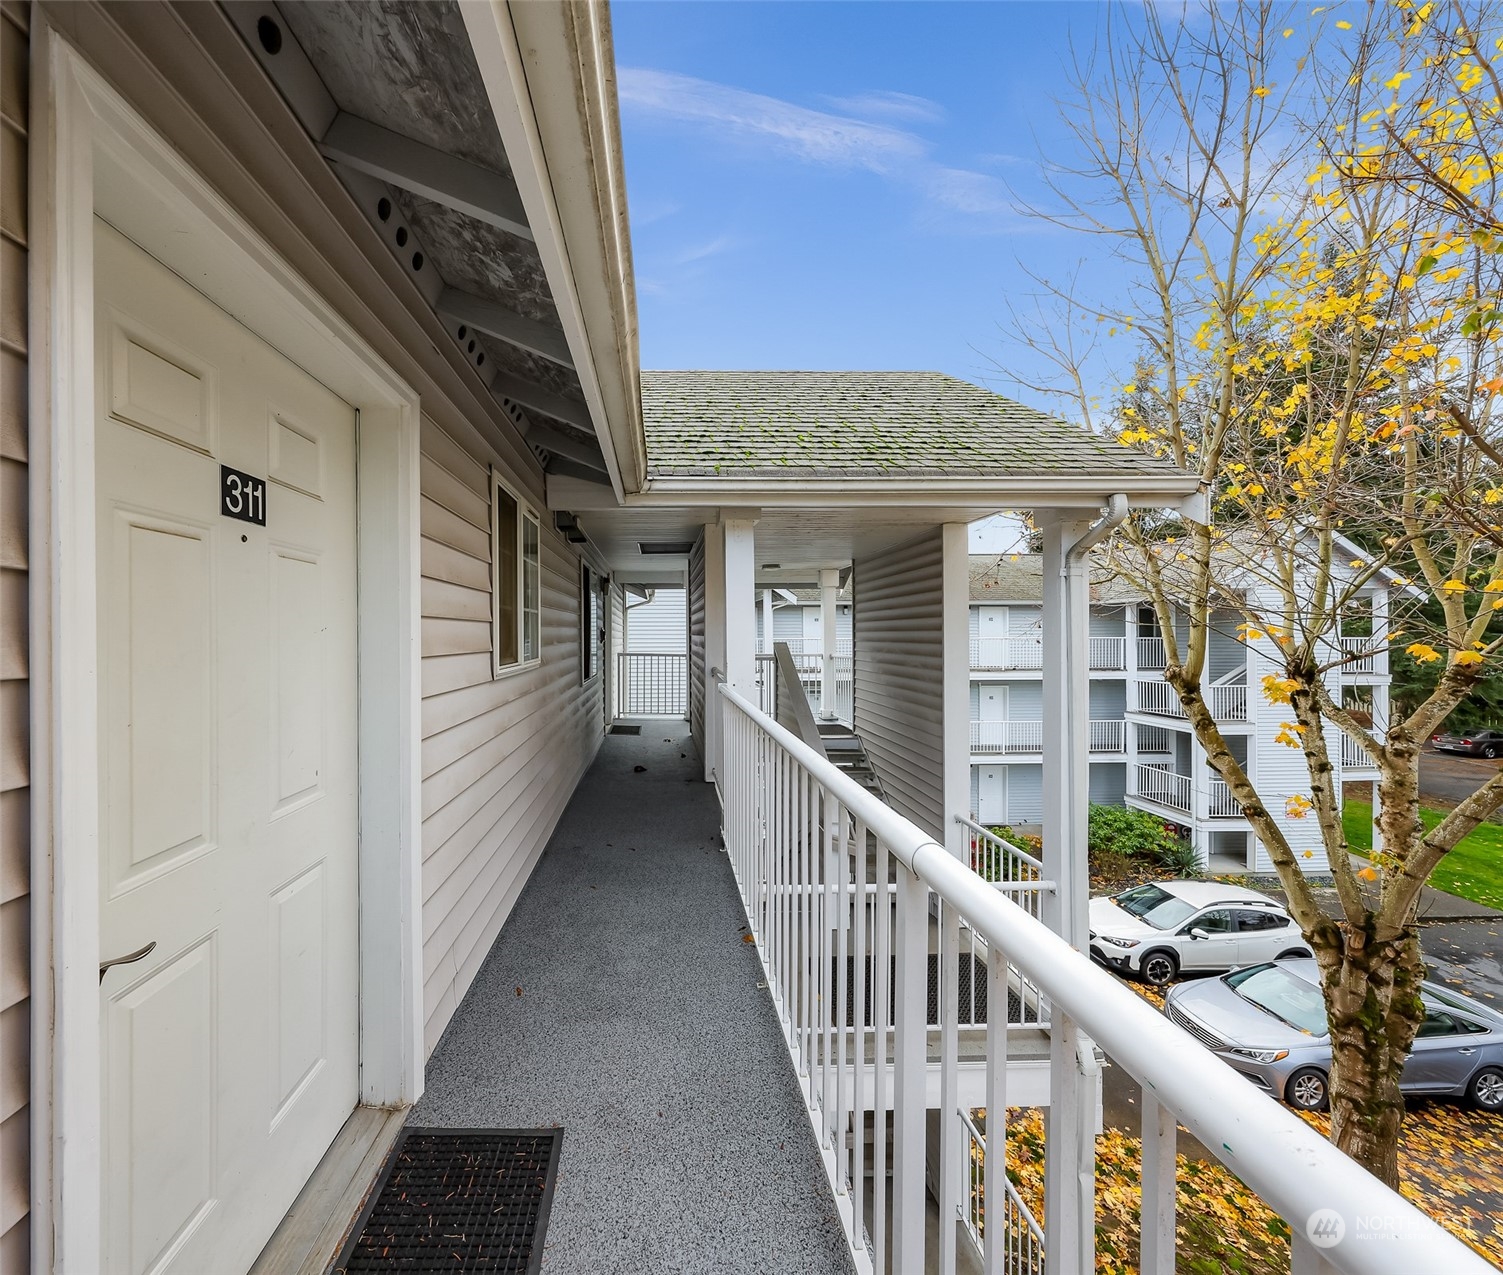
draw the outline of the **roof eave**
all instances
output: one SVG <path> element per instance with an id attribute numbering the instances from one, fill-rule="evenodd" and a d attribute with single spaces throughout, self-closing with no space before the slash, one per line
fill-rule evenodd
<path id="1" fill-rule="evenodd" d="M 637 320 L 608 10 L 602 0 L 566 5 L 519 3 L 509 0 L 461 0 L 460 8 L 491 106 L 536 242 L 616 495 L 639 490 L 646 476 L 646 449 L 640 402 Z"/>
<path id="2" fill-rule="evenodd" d="M 1013 508 L 1060 507 L 1099 508 L 1111 494 L 1125 494 L 1133 507 L 1179 509 L 1190 514 L 1202 507 L 1199 479 L 1192 475 L 1174 473 L 1159 475 L 1108 474 L 1056 476 L 1047 475 L 983 478 L 972 475 L 951 477 L 892 476 L 867 479 L 849 477 L 815 478 L 805 475 L 784 480 L 728 475 L 650 477 L 634 504 L 741 504 L 766 507 L 910 506 L 943 503 Z"/>

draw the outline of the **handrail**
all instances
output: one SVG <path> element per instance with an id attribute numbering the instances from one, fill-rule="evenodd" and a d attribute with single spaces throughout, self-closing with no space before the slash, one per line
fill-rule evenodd
<path id="1" fill-rule="evenodd" d="M 1482 1274 L 1494 1270 L 1485 1260 L 1341 1152 L 1298 1116 L 1251 1086 L 1246 1079 L 974 872 L 926 833 L 871 794 L 724 683 L 719 692 L 853 816 L 989 945 L 992 961 L 1017 970 L 1052 1004 L 1052 1019 L 1071 1018 L 1144 1088 L 1145 1097 L 1166 1109 L 1291 1225 L 1305 1265 L 1313 1254 L 1305 1234 L 1306 1222 L 1319 1210 L 1333 1210 L 1352 1227 L 1340 1241 L 1318 1254 L 1337 1269 L 1355 1275 Z M 1376 1217 L 1384 1220 L 1381 1238 L 1363 1234 L 1357 1223 Z"/>
<path id="2" fill-rule="evenodd" d="M 775 642 L 774 647 L 777 676 L 780 682 L 786 684 L 787 696 L 779 695 L 778 700 L 780 712 L 785 701 L 789 712 L 792 716 L 802 740 L 812 748 L 816 748 L 820 756 L 827 758 L 828 754 L 817 726 L 792 655 L 786 642 Z"/>

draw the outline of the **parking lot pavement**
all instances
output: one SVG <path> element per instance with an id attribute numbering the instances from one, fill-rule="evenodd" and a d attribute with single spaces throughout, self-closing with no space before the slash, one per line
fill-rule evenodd
<path id="1" fill-rule="evenodd" d="M 1503 761 L 1494 761 L 1457 754 L 1426 752 L 1420 756 L 1419 775 L 1421 795 L 1448 803 L 1455 803 L 1465 799 L 1503 766 Z"/>
<path id="2" fill-rule="evenodd" d="M 1431 979 L 1503 1011 L 1503 963 L 1500 959 L 1500 942 L 1503 938 L 1503 922 L 1496 920 L 1474 921 L 1431 922 L 1421 927 L 1421 946 Z"/>

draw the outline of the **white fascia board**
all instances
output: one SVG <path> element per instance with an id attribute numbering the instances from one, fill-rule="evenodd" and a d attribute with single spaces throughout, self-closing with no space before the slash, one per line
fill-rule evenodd
<path id="1" fill-rule="evenodd" d="M 535 4 L 496 0 L 461 0 L 459 7 L 514 178 L 527 215 L 616 494 L 639 490 L 646 475 L 646 450 L 641 418 L 636 314 L 619 131 L 615 110 L 614 67 L 605 4 Z"/>
<path id="2" fill-rule="evenodd" d="M 1160 478 L 1118 476 L 1052 478 L 1046 475 L 985 481 L 974 476 L 865 479 L 842 477 L 806 477 L 769 483 L 766 479 L 704 476 L 652 479 L 642 493 L 625 498 L 625 505 L 750 505 L 773 508 L 972 506 L 988 510 L 1062 508 L 1098 510 L 1112 494 L 1126 493 L 1129 505 L 1145 508 L 1175 508 L 1197 492 L 1198 480 L 1192 476 L 1171 475 Z"/>

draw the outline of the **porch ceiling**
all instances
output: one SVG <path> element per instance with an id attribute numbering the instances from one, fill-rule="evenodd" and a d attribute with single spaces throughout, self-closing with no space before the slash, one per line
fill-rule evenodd
<path id="1" fill-rule="evenodd" d="M 232 0 L 223 7 L 308 133 L 445 326 L 462 355 L 480 371 L 546 471 L 609 482 L 609 472 L 540 247 L 537 228 L 526 210 L 463 16 L 455 0 L 330 4 L 314 0 Z"/>

